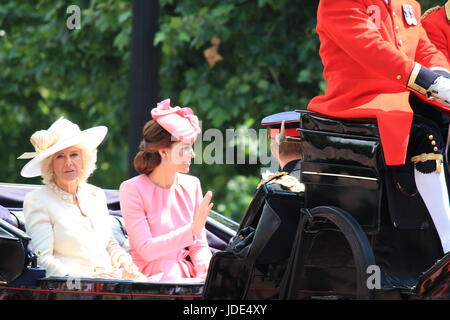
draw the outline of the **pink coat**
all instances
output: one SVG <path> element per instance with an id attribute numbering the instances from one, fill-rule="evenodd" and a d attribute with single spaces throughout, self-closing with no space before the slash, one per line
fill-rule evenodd
<path id="1" fill-rule="evenodd" d="M 121 209 L 130 242 L 130 253 L 141 272 L 152 280 L 163 281 L 170 281 L 182 278 L 193 278 L 202 272 L 203 268 L 208 267 L 211 253 L 207 243 L 205 229 L 193 236 L 191 227 L 193 216 L 203 197 L 199 179 L 189 175 L 177 173 L 178 183 L 167 189 L 157 186 L 144 174 L 132 178 L 122 183 L 120 187 L 120 199 Z M 192 263 L 185 258 L 189 255 Z"/>

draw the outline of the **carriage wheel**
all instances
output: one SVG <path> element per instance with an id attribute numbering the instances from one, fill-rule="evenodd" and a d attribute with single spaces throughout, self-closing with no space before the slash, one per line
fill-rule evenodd
<path id="1" fill-rule="evenodd" d="M 287 298 L 295 298 L 303 281 L 302 276 L 305 270 L 305 262 L 311 251 L 312 242 L 311 237 L 305 237 L 305 233 L 311 233 L 311 225 L 312 229 L 316 228 L 316 233 L 322 230 L 331 231 L 337 231 L 342 234 L 351 250 L 354 262 L 356 282 L 356 299 L 361 300 L 373 299 L 374 295 L 374 290 L 369 289 L 367 285 L 367 270 L 368 266 L 375 265 L 375 260 L 372 248 L 363 230 L 356 220 L 346 212 L 338 208 L 329 206 L 320 206 L 310 210 L 311 217 L 304 215 L 301 221 L 295 253 L 292 257 L 293 261 L 291 271 L 288 277 L 291 285 L 287 292 Z"/>

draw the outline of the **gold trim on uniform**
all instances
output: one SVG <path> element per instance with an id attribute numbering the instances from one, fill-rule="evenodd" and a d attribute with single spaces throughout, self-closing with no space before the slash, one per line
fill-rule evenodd
<path id="1" fill-rule="evenodd" d="M 257 189 L 264 184 L 265 184 L 276 178 L 286 175 L 288 175 L 288 172 L 277 172 L 265 179 L 261 180 L 262 181 L 258 184 Z"/>
<path id="2" fill-rule="evenodd" d="M 276 183 L 280 185 L 285 189 L 287 189 L 294 192 L 303 192 L 305 191 L 305 187 L 303 183 L 302 183 L 294 177 L 289 175 L 284 175 L 268 183 Z"/>
<path id="3" fill-rule="evenodd" d="M 422 66 L 418 63 L 416 62 L 414 67 L 409 78 L 407 86 L 408 87 L 411 89 L 415 90 L 420 93 L 424 95 L 427 95 L 427 90 L 424 88 L 416 84 L 415 82 Z"/>
<path id="4" fill-rule="evenodd" d="M 436 6 L 434 7 L 433 7 L 424 12 L 421 18 L 422 19 L 423 19 L 427 16 L 441 8 L 440 6 Z"/>
<path id="5" fill-rule="evenodd" d="M 440 165 L 443 159 L 443 155 L 442 154 L 428 153 L 429 154 L 422 153 L 421 155 L 415 156 L 411 158 L 411 161 L 415 163 L 420 162 L 425 162 L 431 160 L 435 160 L 436 162 L 436 172 L 439 173 L 441 172 L 441 167 Z"/>
<path id="6" fill-rule="evenodd" d="M 287 189 L 294 192 L 304 192 L 305 188 L 304 184 L 300 182 L 296 177 L 290 176 L 288 172 L 278 172 L 263 180 L 258 184 L 257 188 L 260 188 L 262 185 L 276 183 L 280 185 L 285 189 Z"/>

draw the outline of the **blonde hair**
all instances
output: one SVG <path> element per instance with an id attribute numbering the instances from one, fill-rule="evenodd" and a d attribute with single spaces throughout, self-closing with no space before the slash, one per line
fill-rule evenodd
<path id="1" fill-rule="evenodd" d="M 94 172 L 96 168 L 97 154 L 97 149 L 91 150 L 86 148 L 82 145 L 75 145 L 74 147 L 80 148 L 83 166 L 80 177 L 78 177 L 78 182 L 86 182 L 90 175 Z M 53 158 L 54 154 L 48 157 L 44 160 L 42 164 L 41 175 L 43 179 L 43 183 L 46 185 L 50 183 L 55 182 L 54 177 L 54 173 L 52 163 Z"/>

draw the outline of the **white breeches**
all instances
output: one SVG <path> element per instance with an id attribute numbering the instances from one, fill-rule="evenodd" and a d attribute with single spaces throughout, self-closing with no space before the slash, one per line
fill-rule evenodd
<path id="1" fill-rule="evenodd" d="M 415 180 L 417 188 L 424 201 L 433 221 L 439 235 L 444 252 L 444 254 L 450 251 L 450 210 L 449 197 L 444 173 L 444 169 L 441 164 L 441 173 L 434 172 L 427 174 L 422 173 L 414 169 Z"/>

